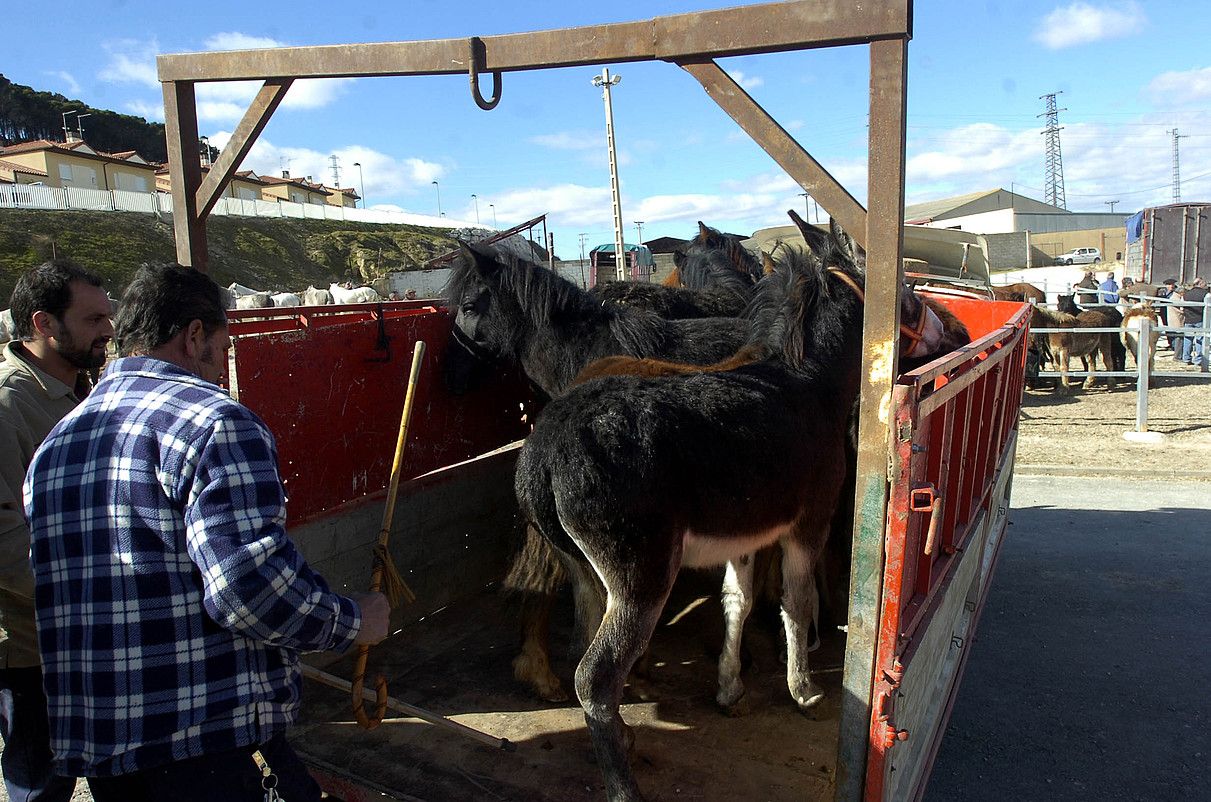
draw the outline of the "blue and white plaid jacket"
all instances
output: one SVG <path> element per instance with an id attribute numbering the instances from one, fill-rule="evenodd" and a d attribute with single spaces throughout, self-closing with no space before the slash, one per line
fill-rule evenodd
<path id="1" fill-rule="evenodd" d="M 34 457 L 23 489 L 31 533 L 36 613 L 57 772 L 69 776 L 101 776 L 128 773 L 179 760 L 266 741 L 295 721 L 300 701 L 299 652 L 348 649 L 361 625 L 357 604 L 331 592 L 323 579 L 311 570 L 284 532 L 285 508 L 273 437 L 259 418 L 216 386 L 168 362 L 139 356 L 115 361 L 91 395 L 53 429 Z"/>

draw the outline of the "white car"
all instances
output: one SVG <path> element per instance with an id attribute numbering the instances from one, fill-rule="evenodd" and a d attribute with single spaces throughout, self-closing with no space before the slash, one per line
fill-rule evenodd
<path id="1" fill-rule="evenodd" d="M 1083 247 L 1081 248 L 1075 248 L 1065 253 L 1058 255 L 1055 259 L 1056 264 L 1064 265 L 1083 264 L 1097 264 L 1101 262 L 1101 253 L 1099 248 L 1093 247 Z"/>

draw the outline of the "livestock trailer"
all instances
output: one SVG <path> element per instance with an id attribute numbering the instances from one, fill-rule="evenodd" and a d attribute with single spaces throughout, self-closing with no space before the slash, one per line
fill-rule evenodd
<path id="1" fill-rule="evenodd" d="M 795 0 L 581 28 L 414 42 L 385 42 L 160 56 L 178 262 L 207 269 L 206 217 L 295 79 L 464 75 L 474 104 L 487 111 L 500 104 L 505 72 L 645 61 L 679 67 L 867 252 L 867 265 L 850 590 L 839 617 L 847 631 L 828 631 L 813 665 L 830 695 L 814 719 L 802 717 L 781 692 L 776 642 L 754 622 L 747 682 L 755 710 L 746 718 L 722 719 L 711 705 L 714 576 L 689 574 L 679 584 L 653 645 L 651 672 L 657 698 L 630 700 L 623 713 L 638 730 L 636 769 L 640 783 L 658 796 L 904 800 L 920 793 L 942 729 L 1004 530 L 1026 345 L 1023 307 L 951 296 L 944 299 L 977 336 L 974 344 L 902 377 L 894 374 L 899 337 L 898 294 L 902 279 L 907 49 L 912 33 L 912 0 L 874 0 L 859 4 Z M 588 741 L 576 706 L 534 702 L 509 680 L 513 618 L 495 596 L 514 519 L 511 474 L 519 443 L 537 410 L 520 377 L 501 376 L 492 390 L 461 399 L 447 396 L 439 379 L 450 313 L 435 306 L 390 304 L 351 310 L 299 310 L 236 323 L 232 392 L 265 418 L 278 439 L 289 502 L 290 530 L 308 558 L 340 588 L 364 588 L 380 514 L 410 345 L 419 338 L 429 342 L 390 549 L 420 601 L 402 612 L 401 630 L 372 654 L 395 696 L 512 741 L 515 753 L 497 752 L 410 719 L 394 720 L 367 734 L 351 726 L 348 701 L 313 687 L 294 742 L 330 788 L 347 800 L 392 797 L 400 799 L 597 799 L 599 773 L 584 757 Z M 716 58 L 858 45 L 870 53 L 866 206 L 844 188 L 717 63 Z M 197 83 L 260 80 L 261 89 L 204 178 L 197 160 Z M 552 620 L 555 641 L 565 642 L 566 622 Z"/>
<path id="2" fill-rule="evenodd" d="M 1173 278 L 1183 285 L 1189 284 L 1196 277 L 1211 279 L 1211 224 L 1202 222 L 1208 219 L 1208 205 L 1204 203 L 1192 203 L 1186 202 L 1142 209 L 1126 221 L 1127 235 L 1126 273 L 1148 283 L 1159 284 L 1167 278 Z"/>
<path id="3" fill-rule="evenodd" d="M 513 679 L 510 664 L 519 640 L 516 614 L 498 592 L 517 518 L 512 486 L 513 460 L 538 408 L 522 378 L 506 372 L 469 396 L 451 396 L 440 375 L 452 319 L 449 310 L 421 303 L 276 310 L 269 319 L 233 318 L 232 392 L 264 419 L 275 435 L 288 495 L 289 531 L 309 561 L 337 587 L 356 591 L 367 587 L 414 341 L 428 343 L 416 397 L 389 549 L 419 601 L 398 612 L 398 632 L 371 652 L 371 670 L 384 673 L 392 696 L 514 743 L 516 752 L 499 751 L 414 719 L 394 717 L 370 733 L 353 725 L 349 696 L 314 683 L 306 687 L 303 722 L 291 740 L 329 790 L 344 799 L 457 800 L 589 800 L 601 798 L 601 782 L 578 704 L 540 702 Z M 940 740 L 1005 531 L 1025 359 L 1027 306 L 938 295 L 974 335 L 972 344 L 896 379 L 890 415 L 894 421 L 875 681 L 870 689 L 872 716 L 859 725 L 868 751 L 862 795 L 869 800 L 909 800 L 921 792 Z M 715 657 L 722 632 L 718 572 L 684 572 L 653 641 L 651 679 L 656 698 L 628 697 L 622 713 L 637 731 L 634 763 L 640 784 L 657 798 L 834 799 L 837 770 L 845 635 L 827 627 L 813 669 L 828 696 L 813 720 L 802 716 L 786 693 L 775 621 L 755 615 L 748 638 L 751 663 L 745 674 L 754 708 L 745 718 L 727 719 L 714 707 Z M 571 614 L 566 604 L 551 626 L 556 670 L 568 681 Z M 349 658 L 323 667 L 339 677 L 352 676 Z"/>

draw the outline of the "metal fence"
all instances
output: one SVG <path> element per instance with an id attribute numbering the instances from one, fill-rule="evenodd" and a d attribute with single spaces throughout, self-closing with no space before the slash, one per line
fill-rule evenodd
<path id="1" fill-rule="evenodd" d="M 59 188 L 40 185 L 0 184 L 0 209 L 13 208 L 55 210 L 122 211 L 172 215 L 172 195 L 162 192 L 146 193 L 73 187 Z M 397 211 L 336 206 L 331 204 L 282 202 L 225 197 L 219 199 L 211 214 L 235 216 L 334 220 L 384 224 L 405 224 L 445 228 L 479 226 L 463 220 Z"/>
<path id="2" fill-rule="evenodd" d="M 1068 371 L 1069 377 L 1135 378 L 1137 397 L 1136 432 L 1148 432 L 1148 394 L 1152 378 L 1170 378 L 1204 380 L 1211 379 L 1211 295 L 1200 303 L 1179 301 L 1153 296 L 1128 296 L 1132 300 L 1147 300 L 1158 306 L 1164 306 L 1172 310 L 1169 315 L 1180 313 L 1182 308 L 1197 308 L 1202 310 L 1202 321 L 1196 326 L 1154 325 L 1149 318 L 1142 318 L 1139 331 L 1135 371 Z M 1176 355 L 1183 339 L 1190 338 L 1195 342 L 1191 350 L 1199 349 L 1195 358 L 1198 372 L 1155 370 L 1149 344 L 1154 333 L 1167 337 Z M 1031 328 L 1031 334 L 1072 333 L 1073 328 Z M 1123 334 L 1123 328 L 1082 328 L 1080 333 L 1104 333 Z M 1039 371 L 1039 378 L 1061 378 L 1063 373 L 1056 371 Z M 1084 305 L 1084 307 L 1111 306 L 1116 304 Z"/>

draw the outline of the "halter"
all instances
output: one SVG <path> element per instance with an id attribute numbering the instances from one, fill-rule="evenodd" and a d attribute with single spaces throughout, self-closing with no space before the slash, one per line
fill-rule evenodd
<path id="1" fill-rule="evenodd" d="M 452 328 L 453 340 L 479 362 L 490 363 L 495 362 L 496 356 L 473 340 L 467 335 L 455 324 Z"/>
<path id="2" fill-rule="evenodd" d="M 911 356 L 923 339 L 923 333 L 927 322 L 928 310 L 926 305 L 922 300 L 920 316 L 916 324 L 911 328 L 901 322 L 899 327 L 901 335 L 912 342 L 908 349 L 903 352 L 903 356 Z M 833 274 L 852 289 L 857 296 L 860 302 L 865 303 L 864 290 L 854 279 L 840 269 L 833 267 L 828 267 L 827 272 Z"/>

